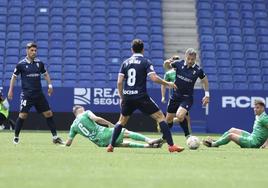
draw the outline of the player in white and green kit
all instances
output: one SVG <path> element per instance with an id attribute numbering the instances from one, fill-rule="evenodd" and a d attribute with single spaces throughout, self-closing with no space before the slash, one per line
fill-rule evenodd
<path id="1" fill-rule="evenodd" d="M 210 138 L 203 140 L 203 144 L 209 147 L 218 147 L 222 145 L 228 144 L 231 140 L 237 144 L 242 148 L 261 148 L 259 147 L 265 148 L 267 147 L 268 131 L 268 116 L 265 111 L 265 103 L 260 100 L 256 100 L 254 105 L 254 112 L 256 116 L 254 123 L 253 129 L 253 133 L 249 133 L 243 130 L 235 128 L 232 128 L 226 132 L 217 140 L 213 140 Z"/>
<path id="2" fill-rule="evenodd" d="M 108 121 L 103 118 L 96 116 L 93 112 L 89 110 L 85 111 L 84 107 L 78 105 L 74 107 L 73 111 L 76 117 L 71 126 L 69 133 L 69 137 L 66 142 L 66 146 L 70 146 L 75 136 L 79 134 L 85 137 L 100 147 L 107 147 L 111 139 L 114 127 L 112 123 Z M 129 131 L 127 129 L 123 129 L 120 135 L 116 141 L 117 147 L 122 147 L 145 148 L 158 148 L 162 146 L 161 139 L 152 139 L 145 136 L 141 134 L 135 132 Z M 129 138 L 134 140 L 146 142 L 146 144 L 139 143 L 133 142 L 128 142 L 124 141 L 124 138 Z M 100 125 L 105 125 L 109 127 L 108 128 Z"/>

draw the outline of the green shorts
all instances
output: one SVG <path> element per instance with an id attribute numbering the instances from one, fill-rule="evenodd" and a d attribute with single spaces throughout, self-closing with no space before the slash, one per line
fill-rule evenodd
<path id="1" fill-rule="evenodd" d="M 94 143 L 100 147 L 107 147 L 110 143 L 112 136 L 114 128 L 106 128 L 106 129 L 98 134 L 97 139 Z M 124 128 L 123 128 L 119 136 L 116 141 L 116 146 L 117 146 L 122 143 L 123 143 L 124 133 L 126 129 Z"/>
<path id="2" fill-rule="evenodd" d="M 260 146 L 260 144 L 254 140 L 251 134 L 245 131 L 243 131 L 239 139 L 239 144 L 241 148 L 259 148 Z"/>

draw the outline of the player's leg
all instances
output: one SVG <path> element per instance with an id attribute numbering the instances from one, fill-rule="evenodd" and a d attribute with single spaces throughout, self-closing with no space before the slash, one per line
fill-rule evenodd
<path id="1" fill-rule="evenodd" d="M 113 147 L 115 147 L 116 141 L 119 136 L 121 132 L 123 127 L 125 126 L 128 121 L 131 114 L 136 110 L 136 106 L 135 101 L 127 100 L 123 100 L 121 104 L 121 113 L 118 121 L 115 125 L 114 129 L 110 143 L 107 148 L 107 152 L 113 152 Z"/>
<path id="2" fill-rule="evenodd" d="M 164 138 L 165 138 L 169 146 L 169 151 L 172 152 L 180 152 L 184 150 L 184 148 L 174 145 L 173 139 L 169 128 L 164 115 L 163 113 L 156 104 L 149 96 L 146 97 L 139 101 L 138 105 L 138 109 L 142 112 L 149 115 L 158 122 L 162 133 Z"/>
<path id="3" fill-rule="evenodd" d="M 161 148 L 162 146 L 162 144 L 161 143 L 157 144 L 151 144 L 153 145 L 148 144 L 144 144 L 133 142 L 124 142 L 120 144 L 119 147 L 123 147 L 136 148 Z"/>
<path id="4" fill-rule="evenodd" d="M 153 143 L 157 143 L 161 142 L 161 139 L 152 139 L 148 137 L 147 137 L 142 134 L 127 130 L 125 130 L 124 133 L 124 138 L 130 138 L 137 141 L 142 141 L 147 143 L 151 145 L 155 144 Z"/>
<path id="5" fill-rule="evenodd" d="M 37 99 L 39 100 L 35 101 L 35 107 L 38 113 L 42 113 L 46 120 L 48 126 L 51 132 L 52 136 L 52 142 L 55 144 L 64 144 L 63 140 L 57 135 L 56 126 L 54 120 L 53 113 L 50 109 L 50 107 L 47 100 L 43 94 Z"/>
<path id="6" fill-rule="evenodd" d="M 189 119 L 187 117 L 189 111 L 192 105 L 193 101 L 192 96 L 191 98 L 187 98 L 183 99 L 176 113 L 176 118 L 177 116 L 179 123 L 180 121 L 180 125 L 184 132 L 185 136 L 186 137 L 190 136 L 189 122 L 188 121 Z"/>
<path id="7" fill-rule="evenodd" d="M 26 118 L 27 120 L 28 114 L 28 113 L 33 104 L 33 102 L 32 100 L 25 97 L 26 96 L 21 96 L 20 111 L 19 115 L 16 121 L 15 128 L 15 133 L 13 141 L 14 144 L 18 144 L 19 142 L 19 135 L 22 128 L 23 124 L 25 120 Z"/>
<path id="8" fill-rule="evenodd" d="M 172 99 L 170 99 L 168 103 L 166 118 L 167 123 L 170 129 L 171 128 L 173 127 L 174 119 L 176 116 L 177 109 L 178 109 L 180 104 L 179 101 L 176 101 Z"/>

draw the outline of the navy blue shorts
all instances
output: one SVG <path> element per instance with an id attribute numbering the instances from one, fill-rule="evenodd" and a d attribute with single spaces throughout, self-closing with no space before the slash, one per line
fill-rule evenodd
<path id="1" fill-rule="evenodd" d="M 169 100 L 168 105 L 167 112 L 170 113 L 176 113 L 179 107 L 183 107 L 184 108 L 188 111 L 189 111 L 193 103 L 193 98 L 192 96 L 190 97 L 184 97 L 176 98 L 176 100 L 172 99 Z"/>
<path id="2" fill-rule="evenodd" d="M 130 116 L 134 111 L 138 109 L 139 110 L 144 113 L 148 115 L 150 115 L 160 110 L 159 109 L 158 105 L 148 96 L 146 96 L 138 99 L 125 99 L 122 101 L 121 110 L 121 114 L 124 116 Z"/>
<path id="3" fill-rule="evenodd" d="M 33 97 L 29 96 L 25 96 L 21 95 L 20 112 L 28 113 L 30 110 L 32 106 L 34 106 L 37 112 L 40 113 L 47 111 L 51 110 L 50 109 L 48 102 L 43 93 L 42 93 L 37 96 Z"/>

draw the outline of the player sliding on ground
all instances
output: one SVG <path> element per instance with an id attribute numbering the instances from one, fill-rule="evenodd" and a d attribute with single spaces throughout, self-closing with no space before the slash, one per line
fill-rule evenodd
<path id="1" fill-rule="evenodd" d="M 203 144 L 208 147 L 218 147 L 222 145 L 228 144 L 231 140 L 237 144 L 242 148 L 267 148 L 268 146 L 268 116 L 265 111 L 265 103 L 260 100 L 256 100 L 254 106 L 254 112 L 256 116 L 254 123 L 253 129 L 253 133 L 249 133 L 243 130 L 235 128 L 232 128 L 226 132 L 217 140 L 213 140 L 210 138 L 203 140 Z"/>
<path id="2" fill-rule="evenodd" d="M 111 139 L 114 128 L 113 124 L 103 118 L 97 116 L 89 110 L 85 111 L 84 107 L 78 105 L 73 107 L 73 112 L 76 117 L 71 126 L 69 133 L 69 137 L 66 142 L 66 146 L 70 146 L 76 134 L 79 134 L 87 138 L 94 143 L 100 147 L 107 147 Z M 162 145 L 161 139 L 152 139 L 138 133 L 129 131 L 126 129 L 122 129 L 121 133 L 116 142 L 117 147 L 121 147 L 144 148 L 160 148 Z M 124 141 L 125 138 L 129 138 L 137 141 L 141 141 L 146 142 L 146 144 L 131 142 Z M 105 125 L 109 127 L 108 128 L 100 125 Z"/>

